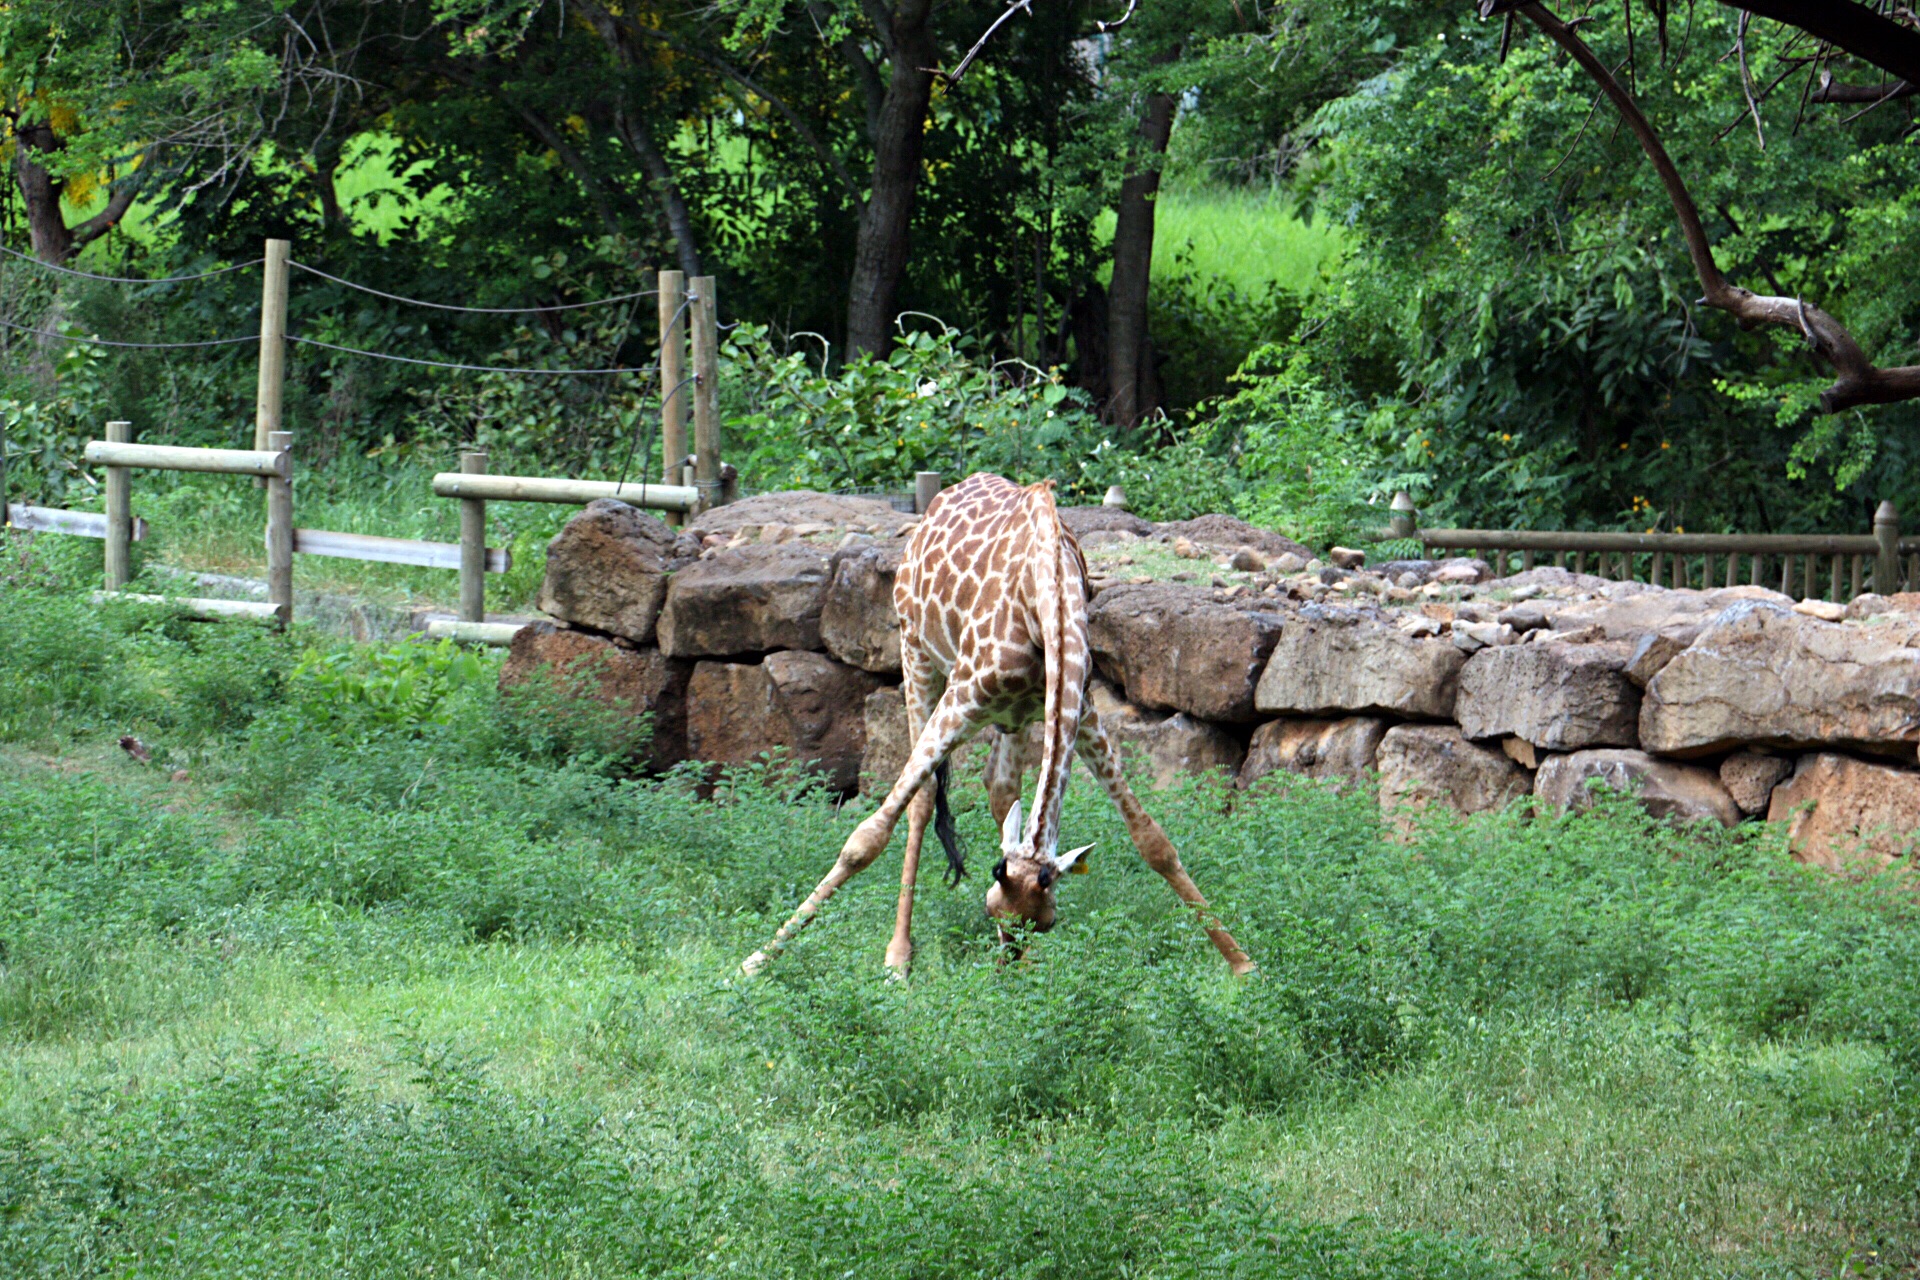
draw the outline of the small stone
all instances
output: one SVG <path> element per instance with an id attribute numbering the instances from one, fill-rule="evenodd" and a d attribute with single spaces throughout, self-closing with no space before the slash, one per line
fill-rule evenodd
<path id="1" fill-rule="evenodd" d="M 1189 539 L 1183 536 L 1175 538 L 1171 545 L 1171 549 L 1176 556 L 1186 559 L 1200 558 L 1203 554 L 1197 546 Z"/>
<path id="2" fill-rule="evenodd" d="M 1462 650 L 1471 653 L 1488 646 L 1513 644 L 1515 633 L 1512 628 L 1504 624 L 1487 622 L 1456 622 L 1452 628 L 1453 644 Z"/>
<path id="3" fill-rule="evenodd" d="M 1503 753 L 1526 769 L 1533 770 L 1539 768 L 1539 762 L 1543 754 L 1531 743 L 1519 737 L 1509 736 L 1501 742 Z"/>
<path id="4" fill-rule="evenodd" d="M 1177 583 L 1191 583 L 1195 581 L 1195 575 L 1189 572 L 1177 572 L 1169 576 L 1170 580 Z"/>
<path id="5" fill-rule="evenodd" d="M 1410 591 L 1417 589 L 1423 585 L 1421 575 L 1411 571 L 1401 572 L 1394 580 L 1398 587 Z"/>
<path id="6" fill-rule="evenodd" d="M 1211 586 L 1217 589 L 1225 589 L 1229 584 L 1225 578 L 1216 575 L 1211 580 Z"/>
<path id="7" fill-rule="evenodd" d="M 1362 550 L 1336 546 L 1328 552 L 1328 558 L 1334 565 L 1344 569 L 1358 569 L 1366 563 L 1366 553 Z"/>
<path id="8" fill-rule="evenodd" d="M 1836 603 L 1817 599 L 1804 599 L 1793 606 L 1793 612 L 1828 622 L 1839 622 L 1847 617 L 1846 607 Z"/>
<path id="9" fill-rule="evenodd" d="M 1276 571 L 1284 575 L 1291 575 L 1303 572 L 1307 567 L 1307 561 L 1295 553 L 1289 552 L 1282 554 L 1271 562 L 1271 567 Z"/>
<path id="10" fill-rule="evenodd" d="M 1117 484 L 1109 487 L 1104 496 L 1102 502 L 1103 506 L 1123 511 L 1127 510 L 1127 498 L 1123 487 Z"/>
<path id="11" fill-rule="evenodd" d="M 1396 623 L 1397 630 L 1411 637 L 1438 636 L 1442 630 L 1442 623 L 1436 619 L 1420 614 L 1407 614 L 1399 618 Z"/>
<path id="12" fill-rule="evenodd" d="M 1864 619 L 1894 611 L 1894 602 L 1887 596 L 1874 593 L 1866 593 L 1853 599 L 1847 606 L 1846 616 L 1851 619 Z"/>
<path id="13" fill-rule="evenodd" d="M 1480 581 L 1479 571 L 1471 564 L 1456 562 L 1445 565 L 1434 573 L 1432 580 L 1435 584 L 1470 584 Z"/>
<path id="14" fill-rule="evenodd" d="M 1395 604 L 1402 605 L 1410 603 L 1417 598 L 1415 592 L 1403 586 L 1394 586 L 1386 589 L 1383 595 L 1384 600 L 1389 604 Z"/>
<path id="15" fill-rule="evenodd" d="M 1312 558 L 1307 561 L 1303 567 L 1303 571 L 1309 573 L 1318 574 L 1328 567 L 1325 562 L 1317 558 Z"/>
<path id="16" fill-rule="evenodd" d="M 1330 585 L 1344 581 L 1349 575 L 1349 571 L 1335 566 L 1325 566 L 1317 571 L 1318 580 L 1323 584 Z"/>
<path id="17" fill-rule="evenodd" d="M 1750 815 L 1767 811 L 1773 789 L 1792 771 L 1792 761 L 1785 757 L 1741 750 L 1721 762 L 1719 772 L 1720 780 L 1741 810 Z"/>
<path id="18" fill-rule="evenodd" d="M 1261 572 L 1267 568 L 1267 561 L 1259 552 L 1250 547 L 1242 546 L 1234 551 L 1229 561 L 1229 567 L 1239 572 Z"/>
<path id="19" fill-rule="evenodd" d="M 1528 583 L 1514 589 L 1510 594 L 1510 601 L 1516 604 L 1535 599 L 1543 594 L 1544 588 L 1536 583 Z"/>
<path id="20" fill-rule="evenodd" d="M 177 769 L 172 772 L 170 776 L 170 781 L 174 783 L 186 783 L 190 781 L 190 775 L 188 771 L 184 769 Z"/>

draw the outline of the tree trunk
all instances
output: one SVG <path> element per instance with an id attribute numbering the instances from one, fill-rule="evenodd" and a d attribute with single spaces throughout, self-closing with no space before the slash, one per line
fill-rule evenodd
<path id="1" fill-rule="evenodd" d="M 883 355 L 888 348 L 899 288 L 909 259 L 911 223 L 921 166 L 923 133 L 931 99 L 936 52 L 929 24 L 931 0 L 900 0 L 888 15 L 891 30 L 881 33 L 889 49 L 889 73 L 884 99 L 874 121 L 872 173 L 869 196 L 860 220 L 850 287 L 847 342 L 850 354 Z"/>
<path id="2" fill-rule="evenodd" d="M 1113 267 L 1108 299 L 1108 393 L 1105 412 L 1109 421 L 1129 430 L 1157 407 L 1157 377 L 1152 376 L 1151 355 L 1147 341 L 1147 310 L 1154 235 L 1154 205 L 1160 178 L 1158 166 L 1148 161 L 1124 179 L 1120 189 L 1113 243 Z M 1144 157 L 1164 155 L 1169 140 L 1175 105 L 1174 95 L 1158 91 L 1149 95 L 1139 130 Z"/>
<path id="3" fill-rule="evenodd" d="M 58 141 L 52 129 L 44 124 L 20 127 L 17 135 L 16 152 L 17 177 L 27 216 L 32 251 L 41 262 L 63 266 L 74 250 L 73 237 L 65 221 L 61 206 L 63 182 L 55 178 L 37 158 L 38 153 L 57 149 Z"/>
<path id="4" fill-rule="evenodd" d="M 689 209 L 665 158 L 655 145 L 644 123 L 623 110 L 616 114 L 617 127 L 646 170 L 662 210 L 667 230 L 674 242 L 677 264 L 689 281 L 707 274 L 702 270 Z"/>

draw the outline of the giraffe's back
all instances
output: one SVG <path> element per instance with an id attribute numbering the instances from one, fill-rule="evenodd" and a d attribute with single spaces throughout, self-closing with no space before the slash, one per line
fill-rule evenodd
<path id="1" fill-rule="evenodd" d="M 994 672 L 1006 696 L 1017 697 L 1025 684 L 1038 691 L 1043 681 L 1042 624 L 1036 611 L 1053 591 L 1054 566 L 1064 562 L 1073 581 L 1062 585 L 1085 607 L 1084 565 L 1076 543 L 1060 524 L 1048 490 L 1024 487 L 982 472 L 941 493 L 910 539 L 895 586 L 895 605 L 901 619 L 903 644 L 918 646 L 943 673 Z"/>

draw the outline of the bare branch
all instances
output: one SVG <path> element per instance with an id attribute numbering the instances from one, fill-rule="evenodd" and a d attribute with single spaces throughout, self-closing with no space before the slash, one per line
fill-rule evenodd
<path id="1" fill-rule="evenodd" d="M 953 71 L 949 72 L 936 68 L 921 68 L 939 79 L 949 87 L 959 83 L 995 33 L 1017 12 L 1029 11 L 1032 0 L 1011 0 L 1007 8 L 994 21 L 970 49 Z"/>

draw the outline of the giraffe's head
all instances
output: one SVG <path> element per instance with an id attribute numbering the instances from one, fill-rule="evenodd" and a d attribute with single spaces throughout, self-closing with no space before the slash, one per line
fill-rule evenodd
<path id="1" fill-rule="evenodd" d="M 1094 846 L 1090 844 L 1062 854 L 1032 847 L 1023 833 L 1021 802 L 1016 798 L 1003 825 L 1001 858 L 993 868 L 993 881 L 986 893 L 986 912 L 999 923 L 1002 941 L 1009 940 L 1008 927 L 1017 923 L 1044 932 L 1052 927 L 1056 919 L 1055 888 L 1060 875 L 1086 870 L 1081 858 Z"/>

